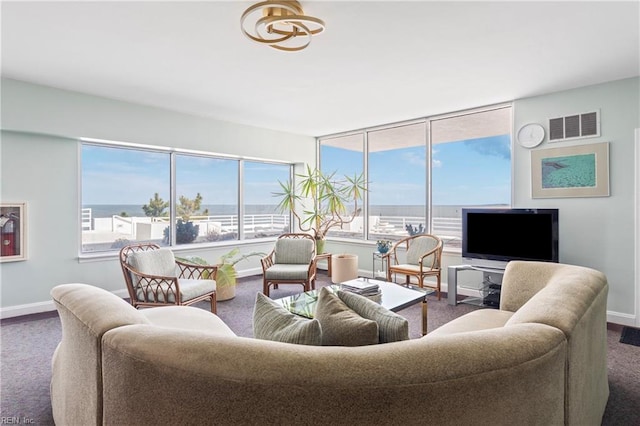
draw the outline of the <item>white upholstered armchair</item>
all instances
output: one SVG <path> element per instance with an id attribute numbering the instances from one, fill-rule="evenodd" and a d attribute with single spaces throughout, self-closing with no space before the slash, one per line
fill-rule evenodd
<path id="1" fill-rule="evenodd" d="M 279 284 L 301 284 L 306 292 L 315 287 L 316 268 L 315 261 L 316 250 L 314 238 L 307 234 L 297 233 L 281 234 L 276 241 L 275 247 L 270 254 L 261 260 L 263 272 L 263 293 L 269 297 L 270 287 L 277 288 Z"/>
<path id="2" fill-rule="evenodd" d="M 209 298 L 211 305 L 211 312 L 216 313 L 216 280 L 217 266 L 209 266 L 184 263 L 176 260 L 172 251 L 166 248 L 161 248 L 155 244 L 137 244 L 123 247 L 120 252 L 120 262 L 132 305 L 137 308 L 142 307 L 170 305 L 190 305 Z"/>
<path id="3" fill-rule="evenodd" d="M 391 275 L 396 274 L 405 275 L 406 279 L 406 283 L 409 283 L 411 275 L 417 278 L 419 287 L 433 287 L 424 284 L 424 279 L 428 276 L 436 276 L 436 288 L 438 300 L 441 300 L 441 259 L 443 247 L 443 243 L 441 239 L 435 235 L 425 234 L 419 234 L 413 236 L 407 237 L 396 242 L 390 251 L 385 255 L 388 259 L 387 280 L 392 282 Z M 406 248 L 406 258 L 404 263 L 399 262 L 398 250 L 401 246 Z"/>

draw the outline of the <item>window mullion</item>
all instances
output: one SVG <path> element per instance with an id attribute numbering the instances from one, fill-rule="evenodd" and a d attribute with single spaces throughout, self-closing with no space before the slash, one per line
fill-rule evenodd
<path id="1" fill-rule="evenodd" d="M 177 216 L 176 207 L 177 203 L 176 180 L 176 153 L 172 152 L 170 155 L 170 219 L 169 246 L 172 246 L 176 245 L 176 230 Z"/>

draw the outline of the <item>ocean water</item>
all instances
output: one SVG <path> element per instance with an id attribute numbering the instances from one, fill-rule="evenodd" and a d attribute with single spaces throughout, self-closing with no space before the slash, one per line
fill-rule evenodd
<path id="1" fill-rule="evenodd" d="M 369 209 L 369 214 L 373 216 L 421 217 L 425 217 L 425 207 L 418 205 L 372 205 Z M 125 212 L 127 216 L 134 217 L 132 216 L 144 217 L 145 215 L 141 205 L 122 205 L 100 204 L 94 204 L 92 205 L 83 205 L 82 208 L 91 208 L 93 218 L 111 217 L 113 215 L 121 215 Z M 433 206 L 433 213 L 434 217 L 461 217 L 461 208 L 466 207 L 484 208 L 497 207 L 509 207 L 506 205 L 484 205 L 452 206 L 448 205 L 446 206 Z M 233 205 L 203 205 L 201 211 L 205 209 L 209 209 L 209 215 L 237 215 L 237 206 Z M 281 214 L 276 209 L 276 205 L 245 205 L 245 214 L 249 215 L 258 214 Z"/>

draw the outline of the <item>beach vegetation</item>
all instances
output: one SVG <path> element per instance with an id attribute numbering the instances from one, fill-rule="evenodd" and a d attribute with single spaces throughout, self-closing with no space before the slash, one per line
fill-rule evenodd
<path id="1" fill-rule="evenodd" d="M 165 211 L 169 206 L 169 202 L 162 199 L 157 192 L 153 195 L 155 196 L 149 200 L 149 204 L 142 205 L 142 209 L 147 217 L 160 217 L 169 215 Z"/>

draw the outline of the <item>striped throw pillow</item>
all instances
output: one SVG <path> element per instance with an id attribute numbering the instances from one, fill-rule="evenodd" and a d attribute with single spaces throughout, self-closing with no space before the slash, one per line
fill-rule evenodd
<path id="1" fill-rule="evenodd" d="M 316 319 L 312 320 L 298 316 L 290 312 L 273 300 L 261 293 L 257 293 L 253 316 L 253 325 L 254 337 L 258 339 L 269 340 L 289 343 L 320 346 L 322 342 L 322 335 L 320 324 Z"/>

